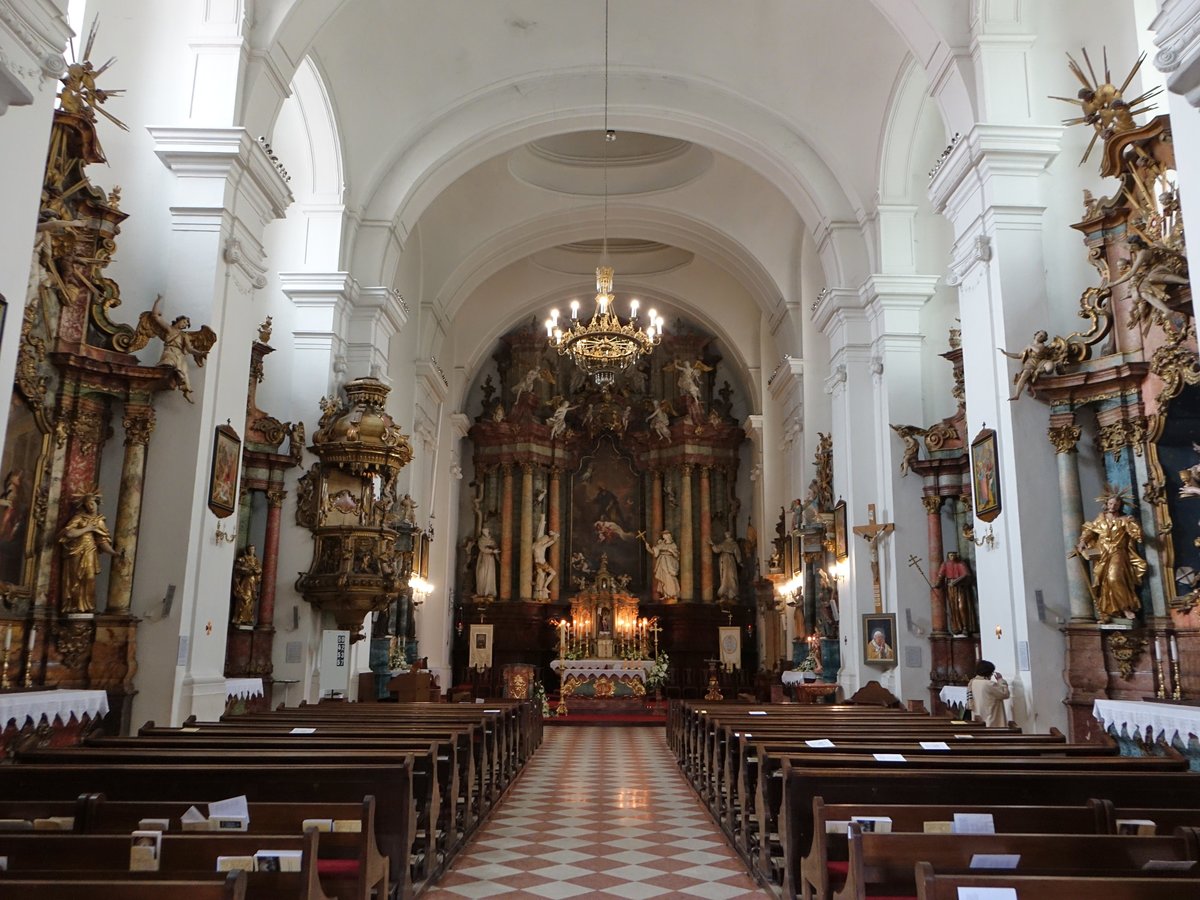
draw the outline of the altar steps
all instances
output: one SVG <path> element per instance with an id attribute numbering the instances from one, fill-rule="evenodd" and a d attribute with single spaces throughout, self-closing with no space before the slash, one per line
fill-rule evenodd
<path id="1" fill-rule="evenodd" d="M 552 698 L 550 702 L 551 715 L 542 720 L 545 727 L 569 726 L 590 727 L 666 727 L 666 703 L 656 703 L 652 701 L 638 710 L 614 710 L 610 711 L 592 710 L 581 710 L 569 704 L 568 715 L 559 717 L 555 714 L 557 709 L 557 700 Z"/>

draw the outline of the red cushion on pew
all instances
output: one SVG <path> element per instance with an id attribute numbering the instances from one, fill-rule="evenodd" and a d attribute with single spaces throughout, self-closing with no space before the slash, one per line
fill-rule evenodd
<path id="1" fill-rule="evenodd" d="M 847 879 L 849 872 L 849 861 L 829 861 L 827 864 L 827 874 L 831 881 L 837 881 L 841 882 Z"/>
<path id="2" fill-rule="evenodd" d="M 357 876 L 359 872 L 359 864 L 357 859 L 319 859 L 317 865 L 318 876 Z"/>

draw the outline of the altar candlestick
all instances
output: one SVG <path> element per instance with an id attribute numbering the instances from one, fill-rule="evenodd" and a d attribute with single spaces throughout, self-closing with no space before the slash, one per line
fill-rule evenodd
<path id="1" fill-rule="evenodd" d="M 1181 699 L 1180 672 L 1178 646 L 1176 641 L 1176 637 L 1173 633 L 1169 639 L 1173 658 L 1172 661 L 1172 678 L 1173 684 L 1172 699 Z"/>
<path id="2" fill-rule="evenodd" d="M 30 627 L 24 685 L 26 687 L 31 687 L 33 679 L 34 653 L 34 646 L 36 639 L 36 623 L 31 623 Z"/>

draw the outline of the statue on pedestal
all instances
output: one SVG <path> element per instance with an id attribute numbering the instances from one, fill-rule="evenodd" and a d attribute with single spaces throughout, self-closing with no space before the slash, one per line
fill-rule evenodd
<path id="1" fill-rule="evenodd" d="M 1083 524 L 1076 550 L 1079 555 L 1091 560 L 1091 583 L 1093 598 L 1101 623 L 1108 623 L 1115 617 L 1134 618 L 1142 604 L 1136 592 L 1147 571 L 1147 563 L 1136 551 L 1136 545 L 1143 540 L 1141 525 L 1130 515 L 1124 514 L 1124 499 L 1120 493 L 1111 491 L 1100 498 L 1105 507 L 1096 518 Z"/>
<path id="2" fill-rule="evenodd" d="M 970 568 L 957 551 L 950 551 L 935 575 L 935 584 L 945 585 L 951 632 L 955 635 L 966 635 L 972 633 L 977 617 L 971 589 L 973 578 Z"/>
<path id="3" fill-rule="evenodd" d="M 88 490 L 75 498 L 76 510 L 59 534 L 58 541 L 63 546 L 62 559 L 62 586 L 61 609 L 64 614 L 90 614 L 95 612 L 95 580 L 100 571 L 100 553 L 118 556 L 112 545 L 112 539 L 104 516 L 98 512 L 99 493 Z"/>
<path id="4" fill-rule="evenodd" d="M 726 531 L 724 540 L 719 543 L 710 542 L 713 553 L 718 555 L 719 578 L 719 586 L 717 592 L 718 599 L 736 603 L 738 596 L 738 574 L 737 570 L 742 560 L 741 550 L 737 542 L 733 537 L 730 531 Z"/>
<path id="5" fill-rule="evenodd" d="M 252 544 L 247 546 L 237 558 L 234 565 L 233 596 L 235 603 L 232 621 L 236 628 L 252 628 L 255 622 L 254 607 L 259 595 L 262 576 L 262 566 L 256 555 L 256 547 Z"/>
<path id="6" fill-rule="evenodd" d="M 495 598 L 497 594 L 496 581 L 496 561 L 500 553 L 497 543 L 491 535 L 489 528 L 484 527 L 481 532 L 476 545 L 478 556 L 476 564 L 476 582 L 475 593 L 477 597 Z"/>
<path id="7" fill-rule="evenodd" d="M 643 535 L 643 542 L 647 550 L 654 558 L 654 580 L 659 599 L 666 601 L 679 598 L 679 549 L 670 531 L 663 531 L 657 543 L 651 546 Z"/>

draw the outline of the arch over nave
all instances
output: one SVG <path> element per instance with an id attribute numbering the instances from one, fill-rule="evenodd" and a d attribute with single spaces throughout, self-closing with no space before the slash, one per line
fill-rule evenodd
<path id="1" fill-rule="evenodd" d="M 472 449 L 468 395 L 508 334 L 593 291 L 589 265 L 546 264 L 610 237 L 619 306 L 633 295 L 711 336 L 748 396 L 738 398 L 747 442 L 743 505 L 760 536 L 758 570 L 767 571 L 778 508 L 806 495 L 822 433 L 833 436 L 833 493 L 847 501 L 850 526 L 865 523 L 868 503 L 898 527 L 879 570 L 884 607 L 906 626 L 904 664 L 879 673 L 860 662 L 861 615 L 875 610 L 871 560 L 859 541 L 840 580 L 842 682 L 849 691 L 875 677 L 903 699 L 927 699 L 936 666 L 930 590 L 906 558 L 929 555 L 920 489 L 898 469 L 903 447 L 889 425 L 925 425 L 955 413 L 954 368 L 942 360 L 950 327 L 962 327 L 967 432 L 997 428 L 1008 512 L 994 523 L 995 544 L 972 549 L 996 662 L 1016 678 L 1016 713 L 1035 728 L 1063 723 L 1064 642 L 1054 623 L 1031 611 L 1030 596 L 1066 611 L 1067 576 L 1053 449 L 1010 439 L 1047 430 L 1047 410 L 1032 399 L 1009 405 L 1010 366 L 993 347 L 1020 348 L 1039 326 L 1063 334 L 1075 327 L 1074 298 L 1093 274 L 1073 230 L 1080 191 L 1109 192 L 1091 165 L 1075 167 L 1089 135 L 1057 125 L 1063 111 L 1045 95 L 1074 91 L 1061 54 L 1106 45 L 1116 69 L 1146 41 L 1132 30 L 1146 15 L 1133 1 L 966 5 L 948 0 L 850 0 L 837 4 L 612 0 L 608 76 L 603 55 L 603 4 L 246 0 L 186 4 L 170 17 L 149 0 L 90 0 L 84 15 L 102 14 L 95 56 L 120 60 L 106 77 L 130 90 L 108 107 L 132 126 L 127 134 L 99 125 L 110 170 L 95 181 L 122 185 L 127 213 L 110 273 L 123 290 L 114 319 L 132 324 L 154 295 L 221 334 L 209 366 L 195 373 L 197 408 L 172 395 L 160 402 L 158 443 L 147 458 L 147 490 L 162 508 L 186 510 L 184 529 L 156 529 L 157 509 L 143 512 L 144 539 L 133 590 L 135 610 L 148 611 L 173 584 L 181 599 L 170 619 L 148 623 L 138 659 L 149 686 L 133 701 L 141 718 L 176 719 L 216 703 L 227 657 L 221 626 L 235 548 L 210 541 L 215 525 L 202 504 L 212 428 L 241 420 L 255 326 L 271 314 L 276 331 L 257 403 L 281 421 L 317 426 L 319 400 L 356 376 L 376 376 L 391 387 L 387 410 L 412 438 L 414 457 L 397 484 L 417 502 L 421 526 L 436 525 L 426 576 L 436 588 L 415 619 L 421 655 L 449 679 L 456 612 L 464 461 Z M 281 575 L 276 607 L 297 629 L 274 643 L 273 670 L 315 692 L 322 618 Z M 291 520 L 298 470 L 289 474 L 278 571 L 304 572 L 312 559 L 312 535 Z M 597 137 L 606 111 L 618 144 L 658 149 L 606 164 Z M 758 621 L 756 643 L 774 627 L 786 652 L 805 626 L 786 616 Z M 177 631 L 192 639 L 184 665 L 163 636 Z M 671 265 L 637 267 L 658 246 L 670 251 Z M 16 365 L 16 346 L 5 335 L 0 376 Z M 958 535 L 962 511 L 941 510 L 945 531 Z M 39 181 L 39 155 L 28 148 L 22 173 Z M 119 481 L 119 462 L 110 453 L 100 474 Z M 1020 667 L 1021 658 L 1043 660 L 1048 677 Z M 44 129 L 49 118 L 48 84 L 39 92 Z M 608 171 L 613 185 L 602 200 L 596 178 Z M 263 134 L 287 178 L 260 150 Z M 1084 465 L 1085 491 L 1102 474 Z M 558 166 L 546 179 L 530 172 L 540 164 Z M 103 510 L 115 516 L 115 486 Z M 1134 84 L 1155 82 L 1148 66 Z"/>

